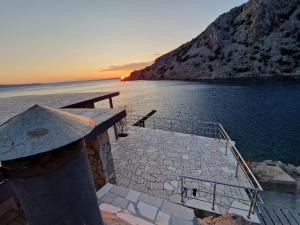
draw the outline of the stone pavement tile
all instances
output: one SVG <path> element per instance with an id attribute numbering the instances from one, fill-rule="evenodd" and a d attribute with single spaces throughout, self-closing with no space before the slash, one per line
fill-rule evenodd
<path id="1" fill-rule="evenodd" d="M 174 187 L 168 182 L 164 182 L 164 190 L 166 190 L 173 191 L 174 189 Z"/>
<path id="2" fill-rule="evenodd" d="M 151 189 L 154 190 L 163 190 L 163 183 L 160 182 L 160 183 L 151 182 Z"/>
<path id="3" fill-rule="evenodd" d="M 159 211 L 157 215 L 157 217 L 155 221 L 156 224 L 159 225 L 169 225 L 170 220 L 171 216 L 170 215 L 163 212 Z"/>
<path id="4" fill-rule="evenodd" d="M 151 196 L 146 194 L 142 194 L 140 200 L 141 201 L 157 207 L 160 208 L 162 205 L 163 200 L 158 198 L 154 197 Z"/>
<path id="5" fill-rule="evenodd" d="M 132 202 L 136 203 L 138 200 L 141 194 L 141 193 L 138 192 L 133 190 L 130 190 L 127 196 L 126 195 L 126 199 Z"/>
<path id="6" fill-rule="evenodd" d="M 113 202 L 116 197 L 116 195 L 110 192 L 107 192 L 101 199 L 102 202 L 111 203 Z"/>
<path id="7" fill-rule="evenodd" d="M 182 155 L 182 159 L 185 160 L 189 160 L 189 155 Z"/>
<path id="8" fill-rule="evenodd" d="M 192 221 L 186 220 L 180 217 L 172 216 L 170 222 L 170 224 L 175 225 L 194 225 L 194 222 Z"/>
<path id="9" fill-rule="evenodd" d="M 129 202 L 127 199 L 117 196 L 111 204 L 115 206 L 119 207 L 123 209 L 127 209 L 127 206 Z"/>
<path id="10" fill-rule="evenodd" d="M 136 212 L 135 205 L 131 203 L 129 203 L 127 210 L 134 214 L 136 214 Z"/>
<path id="11" fill-rule="evenodd" d="M 194 213 L 194 211 L 192 209 L 182 206 L 179 205 L 174 203 L 169 202 L 165 200 L 163 200 L 163 204 L 161 210 L 162 211 L 173 216 L 176 216 L 186 220 L 193 220 L 195 216 Z"/>
<path id="12" fill-rule="evenodd" d="M 147 204 L 143 202 L 139 202 L 137 205 L 137 207 L 139 211 L 140 214 L 146 218 L 150 219 L 154 221 L 155 220 L 158 209 L 158 208 L 151 205 Z"/>
<path id="13" fill-rule="evenodd" d="M 98 190 L 96 194 L 97 194 L 97 198 L 100 199 L 113 187 L 113 185 L 109 183 L 106 183 L 108 184 L 104 184 L 106 185 L 104 186 L 99 190 Z"/>
<path id="14" fill-rule="evenodd" d="M 118 186 L 114 186 L 110 189 L 110 193 L 111 192 L 117 195 L 124 197 L 126 197 L 129 192 L 130 191 L 126 188 L 125 188 Z"/>
<path id="15" fill-rule="evenodd" d="M 133 189 L 140 192 L 146 192 L 147 190 L 146 186 L 144 185 L 146 184 L 141 184 L 143 183 L 134 185 L 134 188 Z"/>
<path id="16" fill-rule="evenodd" d="M 178 186 L 178 181 L 171 181 L 170 184 L 175 188 L 179 187 Z"/>

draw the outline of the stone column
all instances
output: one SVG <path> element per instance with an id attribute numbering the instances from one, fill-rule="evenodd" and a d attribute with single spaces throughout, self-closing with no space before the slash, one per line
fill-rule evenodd
<path id="1" fill-rule="evenodd" d="M 108 131 L 105 131 L 97 136 L 96 138 L 88 142 L 86 142 L 86 147 L 88 158 L 90 162 L 90 165 L 93 177 L 96 190 L 98 190 L 102 187 L 107 183 L 117 184 L 116 183 L 116 178 L 114 164 L 112 155 L 110 142 L 109 138 Z"/>

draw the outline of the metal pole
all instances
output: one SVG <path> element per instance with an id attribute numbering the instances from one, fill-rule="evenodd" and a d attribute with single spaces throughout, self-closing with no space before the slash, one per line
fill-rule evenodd
<path id="1" fill-rule="evenodd" d="M 217 125 L 218 129 L 217 130 L 219 138 L 219 142 L 221 142 L 221 134 L 219 124 Z"/>
<path id="2" fill-rule="evenodd" d="M 173 132 L 173 123 L 171 118 L 171 132 Z"/>
<path id="3" fill-rule="evenodd" d="M 215 139 L 217 139 L 216 128 L 216 124 L 215 126 L 214 133 Z"/>
<path id="4" fill-rule="evenodd" d="M 236 171 L 235 176 L 237 179 L 238 175 L 238 171 L 239 165 L 239 161 L 237 161 Z"/>
<path id="5" fill-rule="evenodd" d="M 213 196 L 212 209 L 214 212 L 215 208 L 215 201 L 216 195 L 215 197 L 216 193 L 216 184 L 214 184 L 213 191 Z"/>
<path id="6" fill-rule="evenodd" d="M 253 207 L 253 214 L 254 212 L 256 201 L 257 195 L 257 191 L 254 191 L 252 195 L 250 207 L 248 213 L 247 218 L 250 219 L 252 210 Z"/>
<path id="7" fill-rule="evenodd" d="M 256 213 L 255 212 L 255 208 L 257 200 L 258 192 L 259 191 L 255 191 L 254 202 L 252 208 L 252 214 Z"/>
<path id="8" fill-rule="evenodd" d="M 183 182 L 183 178 L 182 177 L 180 178 L 181 182 L 181 202 L 183 205 L 184 201 L 184 191 Z"/>
<path id="9" fill-rule="evenodd" d="M 114 131 L 116 140 L 117 140 L 119 136 L 118 135 L 118 130 L 116 124 L 114 124 L 113 127 L 114 127 Z M 111 96 L 109 99 L 110 108 L 113 109 L 113 104 Z"/>
<path id="10" fill-rule="evenodd" d="M 225 156 L 227 156 L 228 146 L 228 139 L 226 137 L 226 145 Z"/>

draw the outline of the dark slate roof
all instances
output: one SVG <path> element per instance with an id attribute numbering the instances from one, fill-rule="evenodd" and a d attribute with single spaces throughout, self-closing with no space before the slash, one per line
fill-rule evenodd
<path id="1" fill-rule="evenodd" d="M 45 106 L 35 105 L 7 121 L 0 126 L 0 159 L 1 161 L 21 158 L 53 150 L 69 144 L 82 138 L 89 134 L 96 127 L 96 122 L 91 118 L 51 108 Z"/>

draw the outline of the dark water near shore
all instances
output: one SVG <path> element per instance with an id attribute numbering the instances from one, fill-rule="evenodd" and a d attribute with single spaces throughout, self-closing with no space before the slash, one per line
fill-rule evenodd
<path id="1" fill-rule="evenodd" d="M 235 140 L 238 148 L 245 158 L 251 160 L 262 160 L 267 159 L 280 160 L 287 163 L 300 164 L 300 83 L 284 81 L 263 82 L 249 82 L 205 83 L 178 81 L 149 81 L 119 82 L 119 80 L 102 80 L 98 81 L 73 82 L 44 85 L 33 85 L 4 87 L 0 87 L 0 97 L 16 95 L 35 94 L 43 94 L 69 92 L 120 91 L 121 95 L 113 99 L 116 107 L 126 107 L 129 114 L 135 114 L 144 115 L 154 108 L 158 111 L 154 116 L 178 118 L 184 120 L 199 120 L 206 121 L 221 122 L 233 140 Z M 107 102 L 98 105 L 98 107 L 108 106 Z"/>

